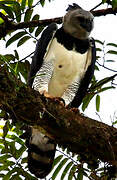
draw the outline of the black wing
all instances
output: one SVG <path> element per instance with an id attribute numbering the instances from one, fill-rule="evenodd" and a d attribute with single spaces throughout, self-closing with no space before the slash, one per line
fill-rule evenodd
<path id="1" fill-rule="evenodd" d="M 79 87 L 77 92 L 76 93 L 75 97 L 74 98 L 70 104 L 70 107 L 79 107 L 82 102 L 83 99 L 86 93 L 91 80 L 93 76 L 95 67 L 96 55 L 96 50 L 95 43 L 94 39 L 91 39 L 92 47 L 92 59 L 91 63 L 86 72 L 83 78 L 84 79 L 81 79 Z"/>
<path id="2" fill-rule="evenodd" d="M 32 59 L 32 63 L 31 65 L 29 74 L 28 79 L 28 85 L 31 87 L 33 83 L 34 79 L 35 76 L 37 72 L 41 67 L 43 63 L 43 60 L 44 56 L 46 53 L 48 45 L 52 38 L 54 33 L 57 29 L 57 25 L 54 23 L 53 23 L 49 25 L 43 32 L 40 39 L 39 40 L 37 44 L 36 49 L 34 55 Z"/>

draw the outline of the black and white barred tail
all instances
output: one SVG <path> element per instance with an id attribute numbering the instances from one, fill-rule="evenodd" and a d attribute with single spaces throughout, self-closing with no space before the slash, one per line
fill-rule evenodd
<path id="1" fill-rule="evenodd" d="M 56 146 L 53 141 L 43 134 L 41 133 L 36 129 L 32 128 L 32 132 L 30 138 L 26 142 L 28 149 L 28 165 L 29 171 L 35 175 L 35 176 L 39 178 L 43 178 L 47 176 L 50 172 L 52 168 L 52 166 L 54 159 L 55 154 Z"/>

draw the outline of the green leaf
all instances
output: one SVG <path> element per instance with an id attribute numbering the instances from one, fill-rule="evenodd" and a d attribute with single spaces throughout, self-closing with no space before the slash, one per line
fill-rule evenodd
<path id="1" fill-rule="evenodd" d="M 3 4 L 0 3 L 0 9 L 2 9 L 8 14 L 10 18 L 14 19 L 14 16 L 12 10 L 13 12 L 13 8 L 9 6 L 7 6 Z M 3 2 L 2 1 L 2 3 L 3 3 Z"/>
<path id="2" fill-rule="evenodd" d="M 68 160 L 68 158 L 64 158 L 59 164 L 57 168 L 55 170 L 52 176 L 52 180 L 55 180 L 56 176 L 57 176 L 61 169 Z"/>
<path id="3" fill-rule="evenodd" d="M 14 168 L 8 172 L 8 173 L 4 175 L 3 180 L 9 180 L 12 174 L 14 174 L 14 173 L 19 171 L 19 169 L 20 168 L 16 167 Z"/>
<path id="4" fill-rule="evenodd" d="M 107 46 L 110 46 L 117 47 L 117 44 L 113 43 L 108 43 Z"/>
<path id="5" fill-rule="evenodd" d="M 88 106 L 88 105 L 93 97 L 94 97 L 94 94 L 88 94 L 90 95 L 86 95 L 83 100 L 82 109 L 84 112 L 85 110 Z"/>
<path id="6" fill-rule="evenodd" d="M 55 166 L 56 165 L 57 165 L 63 157 L 63 155 L 59 155 L 59 156 L 55 158 L 53 163 L 52 170 Z"/>
<path id="7" fill-rule="evenodd" d="M 36 29 L 35 34 L 36 37 L 41 33 L 44 28 L 45 27 L 41 25 Z"/>
<path id="8" fill-rule="evenodd" d="M 19 3 L 15 3 L 13 6 L 13 9 L 15 13 L 17 22 L 20 22 L 21 20 L 21 8 Z"/>
<path id="9" fill-rule="evenodd" d="M 3 175 L 1 172 L 0 177 L 4 177 L 4 173 Z"/>
<path id="10" fill-rule="evenodd" d="M 15 57 L 18 61 L 19 59 L 19 55 L 17 51 L 18 50 L 14 50 L 15 54 Z"/>
<path id="11" fill-rule="evenodd" d="M 99 81 L 95 84 L 96 89 L 111 81 L 113 80 L 116 75 L 115 73 L 115 75 L 108 77 L 105 78 Z"/>
<path id="12" fill-rule="evenodd" d="M 17 47 L 21 46 L 23 44 L 32 37 L 28 36 L 24 36 L 24 37 L 20 39 L 17 45 Z"/>
<path id="13" fill-rule="evenodd" d="M 79 180 L 83 180 L 83 168 L 79 168 L 81 169 L 78 169 L 78 173 L 77 178 Z"/>
<path id="14" fill-rule="evenodd" d="M 115 60 L 105 60 L 105 62 L 115 62 Z"/>
<path id="15" fill-rule="evenodd" d="M 28 160 L 27 157 L 24 157 L 21 162 L 21 164 L 27 163 Z"/>
<path id="16" fill-rule="evenodd" d="M 18 174 L 18 173 L 14 175 L 11 175 L 13 176 L 9 179 L 12 180 L 22 180 L 22 179 Z"/>
<path id="17" fill-rule="evenodd" d="M 4 56 L 7 60 L 7 62 L 12 61 L 16 60 L 15 59 L 15 56 L 11 54 L 7 54 Z"/>
<path id="18" fill-rule="evenodd" d="M 73 164 L 72 162 L 69 162 L 65 168 L 61 176 L 61 180 L 63 180 L 67 174 L 69 170 Z"/>
<path id="19" fill-rule="evenodd" d="M 29 8 L 31 8 L 33 3 L 33 0 L 28 0 L 28 4 Z"/>
<path id="20" fill-rule="evenodd" d="M 103 45 L 105 43 L 99 40 L 95 40 L 95 42 L 100 44 Z"/>
<path id="21" fill-rule="evenodd" d="M 0 20 L 0 25 L 4 23 L 4 21 L 1 17 Z"/>
<path id="22" fill-rule="evenodd" d="M 12 155 L 6 154 L 2 155 L 0 157 L 0 163 L 3 163 L 4 164 L 7 159 L 12 157 Z"/>
<path id="23" fill-rule="evenodd" d="M 16 159 L 17 159 L 22 155 L 25 150 L 26 152 L 26 147 L 24 145 L 22 146 L 21 147 L 18 151 L 17 149 L 16 155 Z"/>
<path id="24" fill-rule="evenodd" d="M 30 68 L 30 64 L 29 61 L 25 60 L 25 62 L 20 62 L 18 68 L 19 71 L 22 75 L 26 81 L 27 83 L 28 73 Z"/>
<path id="25" fill-rule="evenodd" d="M 68 180 L 72 180 L 73 177 L 76 170 L 77 166 L 73 165 L 70 171 L 68 176 Z"/>
<path id="26" fill-rule="evenodd" d="M 96 97 L 96 109 L 99 113 L 100 103 L 100 96 L 98 94 Z"/>
<path id="27" fill-rule="evenodd" d="M 23 12 L 26 6 L 26 0 L 22 0 L 21 4 L 21 8 Z"/>
<path id="28" fill-rule="evenodd" d="M 43 7 L 45 3 L 45 0 L 40 0 L 40 2 L 42 6 Z"/>
<path id="29" fill-rule="evenodd" d="M 106 53 L 117 55 L 117 51 L 111 50 L 110 50 Z"/>
<path id="30" fill-rule="evenodd" d="M 106 3 L 107 0 L 102 0 L 102 3 Z"/>
<path id="31" fill-rule="evenodd" d="M 7 41 L 6 46 L 7 47 L 15 41 L 17 40 L 26 34 L 28 34 L 26 32 L 22 31 L 20 32 L 19 32 L 13 36 Z"/>
<path id="32" fill-rule="evenodd" d="M 100 93 L 107 90 L 116 88 L 112 86 L 108 86 L 110 87 L 105 87 L 100 89 L 99 91 L 98 89 L 98 93 Z"/>
<path id="33" fill-rule="evenodd" d="M 96 51 L 102 51 L 102 49 L 98 48 L 96 48 Z"/>
<path id="34" fill-rule="evenodd" d="M 35 20 L 39 20 L 40 17 L 37 13 L 32 19 L 32 21 Z M 29 27 L 29 32 L 32 33 L 34 31 L 35 27 L 31 27 L 30 29 Z"/>
<path id="35" fill-rule="evenodd" d="M 4 170 L 9 171 L 9 169 L 7 164 L 0 166 L 0 171 L 6 171 Z"/>
<path id="36" fill-rule="evenodd" d="M 33 11 L 33 9 L 27 9 L 24 17 L 24 22 L 26 22 L 30 21 Z"/>
<path id="37" fill-rule="evenodd" d="M 112 6 L 114 10 L 117 6 L 117 0 L 112 0 Z"/>
<path id="38" fill-rule="evenodd" d="M 5 138 L 8 132 L 9 128 L 9 122 L 7 120 L 3 128 L 3 138 Z"/>
<path id="39" fill-rule="evenodd" d="M 95 66 L 95 70 L 99 71 L 99 68 L 96 64 Z"/>
<path id="40" fill-rule="evenodd" d="M 11 139 L 19 144 L 23 146 L 24 145 L 24 141 L 20 138 L 14 134 L 12 135 L 8 135 L 7 138 Z"/>

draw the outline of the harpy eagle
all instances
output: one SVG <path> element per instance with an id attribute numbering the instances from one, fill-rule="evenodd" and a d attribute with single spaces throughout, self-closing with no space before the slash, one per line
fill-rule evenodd
<path id="1" fill-rule="evenodd" d="M 74 3 L 73 5 L 69 5 L 66 15 L 64 16 L 62 26 L 58 29 L 57 24 L 53 23 L 48 26 L 43 32 L 37 44 L 35 52 L 33 57 L 29 75 L 28 83 L 30 87 L 34 87 L 34 89 L 40 92 L 48 92 L 49 95 L 53 97 L 60 97 L 64 99 L 66 105 L 68 105 L 71 107 L 77 107 L 81 104 L 82 100 L 86 93 L 90 82 L 94 73 L 94 69 L 96 57 L 96 52 L 95 43 L 93 38 L 88 38 L 93 28 L 93 21 L 94 17 L 91 13 L 81 8 L 81 7 Z M 48 175 L 51 170 L 55 154 L 56 144 L 48 137 L 41 133 L 36 129 L 32 127 L 30 139 L 27 140 L 28 148 L 28 165 L 29 169 L 36 177 L 43 178 Z"/>

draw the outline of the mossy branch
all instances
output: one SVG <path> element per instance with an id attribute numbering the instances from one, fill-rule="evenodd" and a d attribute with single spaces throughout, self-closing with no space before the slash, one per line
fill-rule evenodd
<path id="1" fill-rule="evenodd" d="M 0 67 L 0 108 L 10 114 L 10 117 L 15 123 L 20 122 L 25 123 L 29 125 L 33 125 L 40 129 L 41 131 L 50 136 L 55 140 L 55 142 L 61 145 L 66 148 L 67 147 L 71 151 L 78 154 L 82 157 L 86 157 L 91 160 L 91 159 L 95 160 L 99 159 L 104 162 L 107 162 L 112 165 L 117 165 L 117 129 L 111 126 L 109 126 L 103 123 L 90 118 L 83 115 L 76 109 L 67 109 L 59 99 L 55 98 L 47 98 L 40 94 L 36 91 L 28 87 L 16 78 L 12 73 L 8 71 L 6 67 Z"/>

